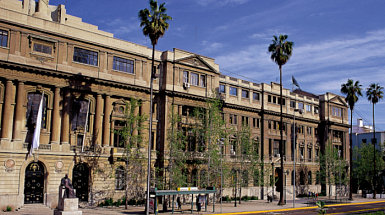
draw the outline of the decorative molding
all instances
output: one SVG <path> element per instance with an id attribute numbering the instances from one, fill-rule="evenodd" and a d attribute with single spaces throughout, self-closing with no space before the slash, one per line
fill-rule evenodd
<path id="1" fill-rule="evenodd" d="M 13 167 L 14 168 L 16 164 L 14 160 L 13 159 L 9 159 L 4 162 L 5 170 L 6 172 L 10 172 L 13 171 Z"/>

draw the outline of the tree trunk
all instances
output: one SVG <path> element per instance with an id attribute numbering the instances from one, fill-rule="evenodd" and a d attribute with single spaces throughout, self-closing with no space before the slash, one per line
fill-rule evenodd
<path id="1" fill-rule="evenodd" d="M 349 152 L 350 158 L 349 156 L 350 166 L 350 176 L 349 197 L 350 200 L 353 200 L 353 194 L 352 196 L 353 190 L 353 167 L 352 150 L 352 118 L 353 108 L 351 108 L 351 117 L 350 130 L 351 128 L 349 144 L 350 145 Z"/>
<path id="2" fill-rule="evenodd" d="M 374 192 L 373 199 L 376 199 L 377 190 L 376 189 L 376 150 L 375 146 L 376 148 L 375 131 L 375 116 L 374 118 L 375 114 L 375 109 L 374 105 L 375 105 L 373 102 L 373 139 L 372 141 L 374 149 L 373 151 L 374 155 L 373 160 L 374 164 L 373 175 L 373 184 L 374 190 L 373 188 Z"/>
<path id="3" fill-rule="evenodd" d="M 283 186 L 284 181 L 283 180 L 284 168 L 283 163 L 284 165 L 283 148 L 283 109 L 282 90 L 282 67 L 280 64 L 279 68 L 280 72 L 280 134 L 281 138 L 280 143 L 280 149 L 281 167 L 279 179 L 280 199 L 278 205 L 285 205 L 285 202 L 283 193 L 283 189 L 284 185 Z"/>
<path id="4" fill-rule="evenodd" d="M 153 44 L 152 59 L 152 63 L 150 73 L 151 73 L 150 82 L 150 109 L 149 128 L 149 134 L 148 153 L 148 158 L 147 185 L 146 205 L 146 214 L 148 215 L 149 213 L 149 201 L 150 193 L 149 195 L 150 190 L 151 170 L 151 155 L 152 135 L 152 125 L 153 105 L 153 78 L 155 74 L 153 70 L 154 66 L 154 58 L 155 48 L 155 44 Z"/>

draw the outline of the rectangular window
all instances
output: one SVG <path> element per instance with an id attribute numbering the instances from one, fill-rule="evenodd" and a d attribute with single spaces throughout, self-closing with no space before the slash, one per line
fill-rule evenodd
<path id="1" fill-rule="evenodd" d="M 332 115 L 337 117 L 341 117 L 341 108 L 333 107 L 332 108 Z"/>
<path id="2" fill-rule="evenodd" d="M 282 98 L 283 104 L 284 107 L 286 105 L 286 101 L 285 98 Z M 278 104 L 280 104 L 280 98 L 278 98 Z"/>
<path id="3" fill-rule="evenodd" d="M 308 148 L 308 159 L 311 160 L 312 158 L 312 148 Z"/>
<path id="4" fill-rule="evenodd" d="M 72 61 L 95 66 L 98 66 L 98 53 L 93 51 L 83 49 L 75 47 L 74 50 L 73 59 L 74 60 Z"/>
<path id="5" fill-rule="evenodd" d="M 274 121 L 269 121 L 268 124 L 268 129 L 271 129 L 271 125 L 273 122 Z"/>
<path id="6" fill-rule="evenodd" d="M 311 108 L 312 110 L 311 106 L 312 105 L 306 105 L 306 110 L 307 112 L 311 112 L 312 111 Z"/>
<path id="7" fill-rule="evenodd" d="M 205 75 L 201 75 L 200 78 L 200 85 L 201 87 L 205 87 L 206 86 L 205 82 L 206 84 L 206 76 Z"/>
<path id="8" fill-rule="evenodd" d="M 237 124 L 237 115 L 230 114 L 229 119 L 229 123 L 235 125 Z"/>
<path id="9" fill-rule="evenodd" d="M 279 141 L 278 140 L 274 140 L 273 145 L 273 153 L 274 157 L 278 157 L 279 153 Z"/>
<path id="10" fill-rule="evenodd" d="M 294 101 L 290 101 L 290 107 L 292 108 L 296 108 L 296 102 Z"/>
<path id="11" fill-rule="evenodd" d="M 249 125 L 249 118 L 245 116 L 242 116 L 242 125 L 247 126 Z"/>
<path id="12" fill-rule="evenodd" d="M 190 84 L 196 86 L 198 86 L 198 81 L 199 75 L 195 73 L 191 73 L 191 80 Z"/>
<path id="13" fill-rule="evenodd" d="M 0 46 L 4 47 L 8 47 L 8 31 L 2 30 L 0 30 Z"/>
<path id="14" fill-rule="evenodd" d="M 242 98 L 249 98 L 249 91 L 245 90 L 242 90 Z"/>
<path id="15" fill-rule="evenodd" d="M 188 79 L 189 81 L 188 75 L 188 71 L 184 71 L 183 74 L 183 83 L 189 83 L 189 82 Z"/>
<path id="16" fill-rule="evenodd" d="M 259 93 L 253 92 L 253 100 L 255 100 L 259 101 Z"/>
<path id="17" fill-rule="evenodd" d="M 319 112 L 319 111 L 318 107 L 314 106 L 314 114 L 318 114 Z"/>
<path id="18" fill-rule="evenodd" d="M 307 134 L 310 135 L 312 134 L 312 128 L 311 127 L 307 127 Z"/>
<path id="19" fill-rule="evenodd" d="M 50 46 L 45 45 L 37 43 L 34 43 L 33 50 L 33 51 L 42 53 L 51 55 L 52 53 L 52 47 Z"/>
<path id="20" fill-rule="evenodd" d="M 278 122 L 274 121 L 273 122 L 273 129 L 276 130 L 277 128 L 277 126 Z"/>
<path id="21" fill-rule="evenodd" d="M 304 108 L 304 104 L 300 102 L 298 104 L 298 109 L 302 109 L 303 111 Z"/>
<path id="22" fill-rule="evenodd" d="M 225 93 L 225 85 L 221 84 L 219 86 L 219 93 Z"/>
<path id="23" fill-rule="evenodd" d="M 223 113 L 221 113 L 221 118 L 223 122 L 225 119 L 225 114 Z"/>
<path id="24" fill-rule="evenodd" d="M 270 102 L 271 104 L 272 100 L 272 96 L 270 95 L 268 95 L 268 102 Z"/>
<path id="25" fill-rule="evenodd" d="M 124 72 L 132 74 L 134 73 L 134 61 L 114 56 L 113 59 L 113 70 L 121 71 Z"/>
<path id="26" fill-rule="evenodd" d="M 237 88 L 233 87 L 230 87 L 230 93 L 229 91 L 230 95 L 237 96 Z"/>
<path id="27" fill-rule="evenodd" d="M 277 99 L 274 95 L 273 98 L 273 103 L 277 103 Z"/>
<path id="28" fill-rule="evenodd" d="M 253 127 L 259 128 L 260 126 L 260 119 L 258 118 L 254 118 L 253 121 Z"/>

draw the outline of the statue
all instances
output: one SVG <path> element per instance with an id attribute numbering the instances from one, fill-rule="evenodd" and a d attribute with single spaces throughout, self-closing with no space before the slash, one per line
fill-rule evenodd
<path id="1" fill-rule="evenodd" d="M 64 178 L 61 179 L 61 184 L 59 185 L 65 188 L 64 198 L 76 198 L 76 197 L 73 187 L 71 183 L 71 180 L 69 179 L 67 173 Z"/>

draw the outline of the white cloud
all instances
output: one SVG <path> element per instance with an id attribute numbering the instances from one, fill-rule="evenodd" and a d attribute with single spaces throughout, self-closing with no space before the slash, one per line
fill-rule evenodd
<path id="1" fill-rule="evenodd" d="M 206 6 L 211 5 L 209 6 L 216 5 L 223 6 L 229 4 L 243 4 L 249 1 L 250 0 L 197 0 L 196 2 L 201 5 L 204 6 Z"/>
<path id="2" fill-rule="evenodd" d="M 113 33 L 115 36 L 120 37 L 128 34 L 132 32 L 140 30 L 139 23 L 138 19 L 135 17 L 131 17 L 131 18 L 127 20 L 123 20 L 119 18 L 112 20 L 102 20 L 101 22 L 106 24 L 107 28 L 105 31 Z"/>
<path id="3" fill-rule="evenodd" d="M 207 53 L 211 53 L 219 50 L 223 48 L 225 46 L 222 43 L 216 42 L 211 43 L 207 41 L 203 41 L 201 45 L 204 47 L 203 52 Z"/>

